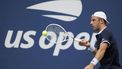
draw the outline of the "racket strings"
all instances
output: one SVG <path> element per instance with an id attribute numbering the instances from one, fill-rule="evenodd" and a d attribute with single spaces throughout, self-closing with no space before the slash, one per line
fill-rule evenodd
<path id="1" fill-rule="evenodd" d="M 54 43 L 58 43 L 56 42 L 61 43 L 68 41 L 69 39 L 70 41 L 70 36 L 74 41 L 74 36 L 70 35 L 61 25 L 57 24 L 50 24 L 46 27 L 46 31 L 50 32 L 49 31 L 56 33 L 55 34 L 57 35 L 55 36 L 60 36 L 61 34 L 62 38 L 61 37 L 62 41 L 58 41 L 58 38 L 56 41 L 52 41 L 50 40 L 54 37 L 51 37 L 47 36 L 47 40 L 53 42 Z"/>

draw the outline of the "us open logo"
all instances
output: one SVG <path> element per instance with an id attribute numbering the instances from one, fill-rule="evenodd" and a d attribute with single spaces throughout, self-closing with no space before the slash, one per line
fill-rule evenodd
<path id="1" fill-rule="evenodd" d="M 25 9 L 39 10 L 42 11 L 40 10 L 47 11 L 58 13 L 59 14 L 50 14 L 46 15 L 48 14 L 43 14 L 42 16 L 50 18 L 52 18 L 64 21 L 71 21 L 75 20 L 81 15 L 82 9 L 82 4 L 81 0 L 52 0 L 54 1 L 50 1 L 44 2 L 30 6 Z"/>
<path id="2" fill-rule="evenodd" d="M 26 10 L 30 9 L 35 10 L 54 12 L 54 14 L 42 14 L 42 16 L 53 19 L 56 19 L 61 21 L 70 22 L 75 20 L 81 15 L 82 9 L 82 4 L 81 0 L 55 0 L 51 1 L 44 2 L 37 4 L 27 7 L 26 6 Z M 15 38 L 12 43 L 12 37 L 14 33 L 14 30 L 8 30 L 5 40 L 5 43 L 4 44 L 6 48 L 17 48 L 28 49 L 33 47 L 35 43 L 35 40 L 30 36 L 34 36 L 35 37 L 38 32 L 34 30 L 25 31 L 23 30 L 18 30 L 16 34 L 17 35 L 13 37 Z M 72 43 L 74 47 L 77 50 L 84 50 L 87 48 L 83 46 L 81 46 L 80 47 L 79 42 L 72 40 L 72 39 L 67 41 L 65 44 L 59 43 L 59 42 L 63 40 L 61 39 L 63 34 L 59 34 L 61 35 L 57 37 L 55 33 L 53 32 L 51 32 L 47 35 L 51 35 L 49 36 L 53 37 L 52 41 L 56 41 L 57 39 L 57 43 L 56 44 L 54 43 L 49 42 L 48 44 L 45 43 L 45 39 L 47 39 L 43 36 L 40 36 L 40 38 L 38 38 L 38 43 L 41 49 L 49 49 L 53 47 L 55 45 L 54 51 L 53 52 L 53 56 L 58 56 L 60 52 L 61 51 L 66 50 L 71 47 Z M 90 34 L 86 32 L 82 32 L 78 34 L 75 38 L 78 38 L 79 39 L 83 37 L 88 40 L 90 40 Z M 94 46 L 95 42 L 95 37 L 94 33 L 91 37 L 91 46 Z M 72 32 L 68 32 L 69 34 L 70 35 L 74 37 L 74 34 Z M 21 42 L 22 39 L 28 43 L 25 43 Z"/>

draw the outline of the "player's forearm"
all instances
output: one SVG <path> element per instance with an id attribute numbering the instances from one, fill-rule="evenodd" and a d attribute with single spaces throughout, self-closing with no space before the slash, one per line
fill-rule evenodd
<path id="1" fill-rule="evenodd" d="M 100 45 L 100 49 L 99 47 L 98 52 L 97 50 L 94 58 L 93 58 L 90 64 L 96 65 L 103 57 L 105 53 L 108 46 L 107 45 L 109 44 L 103 43 L 101 44 Z"/>
<path id="2" fill-rule="evenodd" d="M 103 43 L 99 45 L 101 46 L 100 47 L 96 53 L 95 57 L 100 61 L 103 57 L 107 49 L 108 45 L 109 44 Z"/>
<path id="3" fill-rule="evenodd" d="M 103 50 L 99 49 L 96 53 L 95 57 L 94 57 L 90 63 L 90 65 L 96 66 L 95 65 L 103 58 L 105 51 L 106 50 Z"/>
<path id="4" fill-rule="evenodd" d="M 95 56 L 99 61 L 103 58 L 105 51 L 106 50 L 100 49 L 96 52 Z"/>

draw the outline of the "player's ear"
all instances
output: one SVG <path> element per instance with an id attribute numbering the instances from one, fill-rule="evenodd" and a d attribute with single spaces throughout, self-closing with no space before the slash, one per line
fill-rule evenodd
<path id="1" fill-rule="evenodd" d="M 104 19 L 102 19 L 102 23 L 105 23 Z"/>
<path id="2" fill-rule="evenodd" d="M 104 19 L 100 18 L 99 19 L 100 23 L 104 23 Z"/>

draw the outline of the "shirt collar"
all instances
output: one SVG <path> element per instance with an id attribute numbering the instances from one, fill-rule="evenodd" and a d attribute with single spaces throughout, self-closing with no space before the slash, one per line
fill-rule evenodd
<path id="1" fill-rule="evenodd" d="M 103 30 L 107 28 L 107 26 L 104 27 L 104 28 L 100 30 L 97 34 L 100 34 Z"/>

